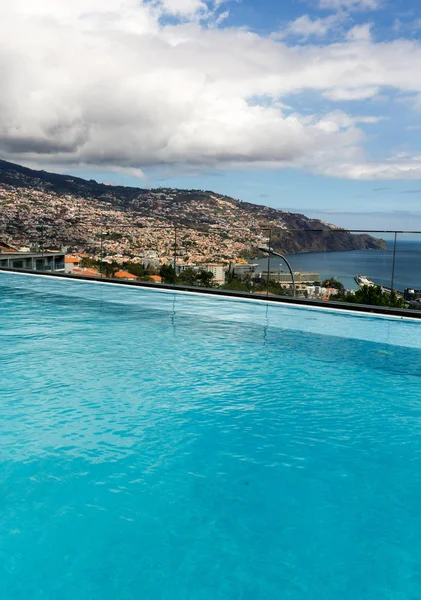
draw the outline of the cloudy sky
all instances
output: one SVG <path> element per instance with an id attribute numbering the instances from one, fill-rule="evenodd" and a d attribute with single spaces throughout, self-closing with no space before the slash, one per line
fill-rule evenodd
<path id="1" fill-rule="evenodd" d="M 421 6 L 418 0 L 12 0 L 0 0 L 0 157 L 19 163 L 103 180 L 137 185 L 205 188 L 276 207 L 301 210 L 350 227 L 421 227 Z"/>

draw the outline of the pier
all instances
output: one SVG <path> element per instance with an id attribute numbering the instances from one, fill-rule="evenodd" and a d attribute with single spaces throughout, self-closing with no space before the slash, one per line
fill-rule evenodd
<path id="1" fill-rule="evenodd" d="M 404 292 L 397 289 L 393 289 L 390 287 L 379 284 L 375 282 L 368 277 L 364 275 L 357 275 L 353 278 L 360 288 L 366 285 L 369 286 L 378 286 L 382 288 L 382 290 L 390 294 L 393 290 L 398 298 L 404 298 Z"/>

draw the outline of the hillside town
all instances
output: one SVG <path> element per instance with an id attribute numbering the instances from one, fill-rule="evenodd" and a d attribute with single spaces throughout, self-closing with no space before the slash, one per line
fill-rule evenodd
<path id="1" fill-rule="evenodd" d="M 269 246 L 283 252 L 324 251 L 382 247 L 383 241 L 367 235 L 353 235 L 334 225 L 298 214 L 244 202 L 209 191 L 165 188 L 145 189 L 106 185 L 69 176 L 36 171 L 0 160 L 0 266 L 33 270 L 54 271 L 89 277 L 106 276 L 121 279 L 220 287 L 255 293 L 292 294 L 302 297 L 329 299 L 338 293 L 336 287 L 322 284 L 319 273 L 295 272 L 293 281 L 289 273 L 261 266 L 252 260 L 263 255 L 260 248 Z"/>
<path id="2" fill-rule="evenodd" d="M 256 263 L 247 263 L 244 259 L 226 263 L 194 262 L 175 256 L 170 260 L 161 260 L 157 253 L 149 252 L 126 261 L 124 256 L 109 255 L 101 258 L 95 255 L 81 254 L 68 254 L 66 248 L 57 250 L 35 247 L 19 247 L 0 240 L 0 267 L 47 273 L 61 273 L 75 277 L 100 278 L 104 277 L 130 281 L 145 281 L 156 284 L 175 283 L 193 286 L 216 287 L 260 294 L 264 293 L 290 295 L 294 292 L 297 297 L 317 298 L 328 300 L 338 293 L 337 288 L 320 284 L 320 273 L 299 271 L 293 273 L 294 279 L 280 268 L 276 270 L 266 271 Z"/>
<path id="3" fill-rule="evenodd" d="M 242 256 L 267 239 L 267 231 L 261 230 L 259 220 L 252 217 L 244 218 L 241 212 L 229 202 L 216 196 L 211 197 L 217 207 L 216 211 L 206 202 L 194 201 L 186 206 L 184 211 L 172 203 L 171 190 L 147 193 L 143 200 L 153 212 L 153 217 L 137 212 L 118 209 L 104 201 L 89 197 L 61 195 L 43 190 L 17 188 L 0 183 L 0 231 L 12 237 L 15 244 L 21 245 L 42 244 L 55 249 L 66 245 L 72 252 L 88 252 L 93 255 L 117 258 L 122 262 L 141 259 L 152 254 L 158 256 L 164 262 L 173 256 L 175 242 L 178 247 L 177 254 L 192 262 L 215 261 L 230 261 Z M 188 223 L 177 228 L 172 224 L 171 216 L 177 208 L 178 219 Z M 202 225 L 191 227 L 188 220 L 200 212 Z M 285 224 L 277 220 L 273 225 L 279 228 L 285 228 Z"/>
<path id="4" fill-rule="evenodd" d="M 192 262 L 226 262 L 255 256 L 258 247 L 267 242 L 268 236 L 272 236 L 272 245 L 280 251 L 288 253 L 331 250 L 344 250 L 381 247 L 384 242 L 366 235 L 353 235 L 334 225 L 299 214 L 244 202 L 209 191 L 162 188 L 153 190 L 106 185 L 67 176 L 35 171 L 0 160 L 0 232 L 3 237 L 9 235 L 13 243 L 24 246 L 37 244 L 56 249 L 65 246 L 72 252 L 85 252 L 96 255 L 117 257 L 124 262 L 149 252 L 157 253 L 162 261 L 169 260 L 177 245 L 177 254 Z"/>

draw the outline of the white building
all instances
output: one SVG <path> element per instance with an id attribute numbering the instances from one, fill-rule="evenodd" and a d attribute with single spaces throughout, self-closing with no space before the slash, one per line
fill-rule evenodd
<path id="1" fill-rule="evenodd" d="M 65 256 L 65 273 L 68 274 L 72 274 L 75 267 L 79 267 L 80 261 L 80 257 L 72 256 Z"/>
<path id="2" fill-rule="evenodd" d="M 209 263 L 210 264 L 199 265 L 202 269 L 212 273 L 213 275 L 213 282 L 221 285 L 225 283 L 225 268 L 223 264 Z"/>

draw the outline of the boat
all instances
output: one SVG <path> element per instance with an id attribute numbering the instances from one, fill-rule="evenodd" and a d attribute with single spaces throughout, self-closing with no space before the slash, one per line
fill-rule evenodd
<path id="1" fill-rule="evenodd" d="M 355 282 L 357 283 L 359 287 L 368 286 L 372 286 L 376 285 L 371 279 L 364 275 L 356 275 L 354 278 Z"/>

